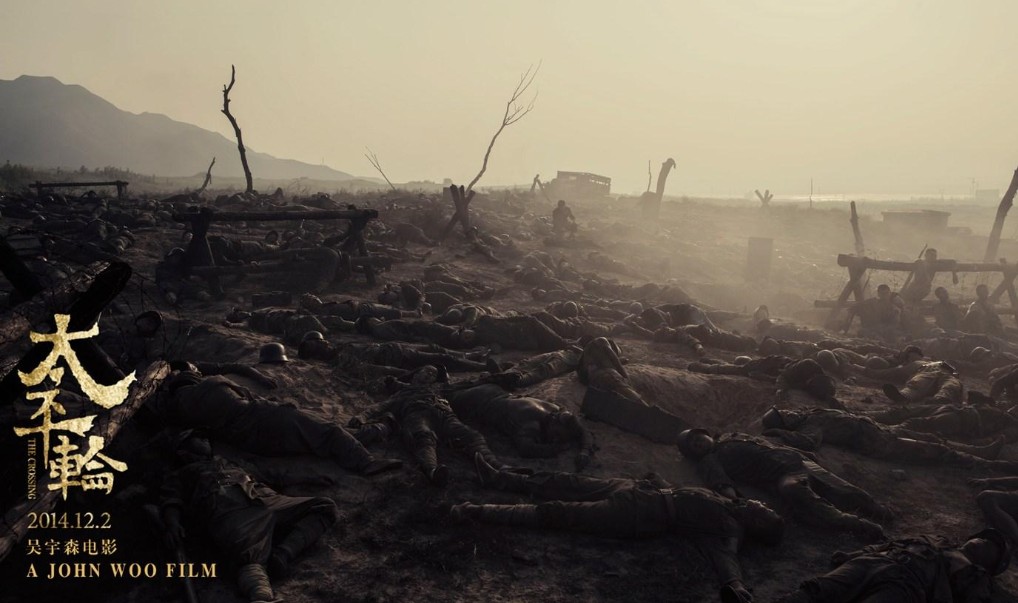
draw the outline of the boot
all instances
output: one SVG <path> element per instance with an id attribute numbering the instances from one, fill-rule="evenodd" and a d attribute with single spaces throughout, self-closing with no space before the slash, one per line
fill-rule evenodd
<path id="1" fill-rule="evenodd" d="M 957 451 L 969 454 L 976 457 L 988 460 L 997 460 L 1001 450 L 1005 443 L 1005 438 L 1001 437 L 990 444 L 983 446 L 969 445 L 951 442 L 950 447 Z"/>
<path id="2" fill-rule="evenodd" d="M 897 403 L 905 403 L 909 400 L 901 393 L 897 387 L 892 384 L 884 384 L 882 389 L 886 396 L 891 400 Z"/>
<path id="3" fill-rule="evenodd" d="M 275 597 L 272 589 L 264 566 L 256 563 L 242 565 L 238 572 L 238 586 L 241 592 L 252 602 L 265 602 L 274 601 Z"/>

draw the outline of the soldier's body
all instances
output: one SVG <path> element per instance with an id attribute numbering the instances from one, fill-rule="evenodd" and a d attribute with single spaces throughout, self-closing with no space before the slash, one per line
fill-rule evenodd
<path id="1" fill-rule="evenodd" d="M 799 449 L 813 451 L 827 444 L 854 451 L 867 456 L 911 464 L 943 464 L 982 469 L 1018 467 L 1012 463 L 993 461 L 999 453 L 1001 442 L 988 446 L 979 447 L 919 440 L 909 437 L 902 437 L 902 430 L 880 425 L 870 418 L 832 409 L 811 409 L 804 411 L 780 410 L 772 408 L 763 418 L 764 435 L 778 438 Z"/>
<path id="2" fill-rule="evenodd" d="M 347 343 L 336 346 L 321 338 L 307 338 L 300 344 L 299 353 L 301 358 L 335 363 L 342 368 L 356 368 L 358 364 L 367 364 L 408 370 L 430 365 L 442 365 L 450 372 L 491 370 L 492 365 L 481 360 L 478 355 L 470 356 L 462 352 L 446 349 L 435 345 L 394 342 L 378 343 Z"/>
<path id="3" fill-rule="evenodd" d="M 952 365 L 941 361 L 916 361 L 902 366 L 886 369 L 867 369 L 863 374 L 869 378 L 890 381 L 883 386 L 884 394 L 894 402 L 905 403 L 963 404 L 964 387 Z M 893 383 L 905 381 L 905 386 L 899 389 Z"/>
<path id="4" fill-rule="evenodd" d="M 875 502 L 868 493 L 829 472 L 798 450 L 746 434 L 730 433 L 713 438 L 704 430 L 686 430 L 679 435 L 679 449 L 685 457 L 697 462 L 698 473 L 708 487 L 732 499 L 738 498 L 737 483 L 744 483 L 770 491 L 784 500 L 793 510 L 797 518 L 810 525 L 824 529 L 846 530 L 874 540 L 884 537 L 882 528 L 871 521 L 857 517 L 855 513 L 862 512 L 872 517 L 889 517 L 889 512 Z"/>
<path id="5" fill-rule="evenodd" d="M 431 388 L 426 372 L 420 372 L 423 378 L 415 379 L 416 383 L 350 420 L 348 425 L 357 431 L 357 438 L 366 443 L 385 438 L 398 431 L 405 444 L 411 451 L 425 476 L 435 485 L 443 487 L 448 483 L 449 472 L 446 466 L 438 463 L 437 446 L 440 441 L 449 447 L 464 452 L 471 459 L 477 452 L 494 465 L 501 466 L 489 448 L 483 436 L 460 420 L 446 401 Z"/>
<path id="6" fill-rule="evenodd" d="M 744 499 L 730 500 L 703 488 L 673 488 L 659 480 L 602 479 L 567 473 L 538 472 L 529 477 L 495 470 L 478 458 L 477 467 L 482 483 L 493 488 L 531 495 L 549 501 L 536 504 L 504 505 L 477 505 L 466 503 L 453 507 L 454 516 L 472 518 L 482 522 L 523 527 L 568 530 L 613 537 L 642 538 L 673 534 L 691 540 L 711 562 L 722 588 L 721 599 L 726 602 L 747 603 L 753 598 L 743 584 L 737 553 L 746 535 L 771 544 L 780 542 L 784 525 L 779 516 L 761 503 Z"/>
<path id="7" fill-rule="evenodd" d="M 926 433 L 945 438 L 959 440 L 976 440 L 1004 433 L 1009 441 L 1018 436 L 1018 418 L 1007 410 L 986 404 L 971 404 L 969 405 L 922 405 L 897 407 L 868 415 L 877 422 L 897 427 L 908 432 Z"/>
<path id="8" fill-rule="evenodd" d="M 577 369 L 579 365 L 582 352 L 578 347 L 570 347 L 565 349 L 532 356 L 522 360 L 509 369 L 501 371 L 486 378 L 487 382 L 495 383 L 507 389 L 512 390 L 530 386 L 558 376 L 564 375 Z"/>
<path id="9" fill-rule="evenodd" d="M 292 497 L 283 495 L 255 480 L 246 471 L 213 454 L 207 440 L 192 438 L 180 444 L 177 454 L 182 466 L 167 475 L 162 490 L 161 513 L 170 545 L 177 548 L 183 535 L 182 520 L 186 517 L 193 526 L 201 528 L 232 564 L 238 565 L 238 586 L 251 601 L 267 601 L 275 599 L 266 570 L 276 576 L 285 575 L 296 557 L 320 538 L 336 522 L 336 505 L 331 499 L 322 497 Z"/>
<path id="10" fill-rule="evenodd" d="M 340 426 L 317 418 L 291 406 L 285 406 L 257 399 L 247 389 L 220 375 L 204 376 L 221 371 L 208 364 L 174 372 L 166 381 L 164 393 L 153 400 L 153 409 L 166 423 L 180 427 L 202 429 L 214 438 L 254 453 L 269 456 L 283 456 L 305 454 L 332 459 L 343 468 L 364 474 L 370 474 L 398 467 L 397 461 L 377 460 L 348 432 Z"/>
<path id="11" fill-rule="evenodd" d="M 753 359 L 746 357 L 736 358 L 736 362 L 732 363 L 715 362 L 709 363 L 704 361 L 691 363 L 687 367 L 688 371 L 710 374 L 747 376 L 763 380 L 771 380 L 776 381 L 786 366 L 791 363 L 792 359 L 785 356 L 768 356 L 763 358 Z M 745 360 L 740 363 L 740 358 Z"/>
<path id="12" fill-rule="evenodd" d="M 552 213 L 553 233 L 560 236 L 569 233 L 575 234 L 577 228 L 574 215 L 564 200 L 559 200 L 557 205 Z"/>
<path id="13" fill-rule="evenodd" d="M 482 384 L 469 388 L 449 391 L 444 394 L 453 410 L 460 419 L 469 424 L 480 425 L 501 432 L 510 438 L 523 458 L 546 458 L 554 456 L 571 447 L 580 448 L 576 461 L 577 470 L 581 470 L 588 463 L 593 452 L 593 440 L 590 433 L 573 413 L 566 411 L 556 404 L 532 397 L 515 396 L 496 384 Z"/>
<path id="14" fill-rule="evenodd" d="M 959 307 L 949 299 L 949 292 L 943 287 L 937 287 L 934 293 L 938 301 L 934 306 L 934 319 L 936 326 L 947 331 L 957 331 L 960 329 L 963 316 Z"/>
<path id="15" fill-rule="evenodd" d="M 1003 333 L 1003 325 L 989 297 L 989 289 L 987 285 L 981 284 L 976 287 L 977 300 L 970 304 L 962 320 L 962 330 L 971 333 L 980 333 L 996 335 Z"/>
<path id="16" fill-rule="evenodd" d="M 824 575 L 804 581 L 796 591 L 780 599 L 778 603 L 921 603 L 982 602 L 991 600 L 992 577 L 1004 571 L 1011 560 L 1004 538 L 997 531 L 985 530 L 969 538 L 962 546 L 956 546 L 937 536 L 919 536 L 866 547 L 857 551 L 835 553 L 832 559 L 835 569 Z"/>
<path id="17" fill-rule="evenodd" d="M 488 345 L 497 344 L 504 348 L 545 352 L 564 349 L 569 345 L 564 339 L 535 317 L 527 315 L 506 317 L 480 316 L 473 327 L 474 341 L 480 345 Z"/>
<path id="18" fill-rule="evenodd" d="M 400 319 L 383 321 L 377 318 L 363 317 L 356 322 L 358 332 L 386 341 L 401 341 L 425 343 L 434 343 L 444 347 L 454 349 L 468 347 L 480 342 L 473 331 L 448 326 L 427 320 L 416 320 Z"/>

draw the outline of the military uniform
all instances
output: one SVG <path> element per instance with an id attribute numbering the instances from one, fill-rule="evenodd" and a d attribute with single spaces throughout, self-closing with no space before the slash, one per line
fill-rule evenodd
<path id="1" fill-rule="evenodd" d="M 987 469 L 992 467 L 1007 468 L 1014 464 L 1006 462 L 990 461 L 969 454 L 978 451 L 956 443 L 953 447 L 938 442 L 924 441 L 899 436 L 896 429 L 877 424 L 873 419 L 834 409 L 812 409 L 805 411 L 777 411 L 785 424 L 784 428 L 767 429 L 763 435 L 779 437 L 797 448 L 816 451 L 824 443 L 855 451 L 867 456 L 911 464 L 949 464 L 958 466 Z M 969 448 L 966 452 L 955 448 Z"/>
<path id="2" fill-rule="evenodd" d="M 486 461 L 497 466 L 501 465 L 489 448 L 483 436 L 463 423 L 455 414 L 447 401 L 426 387 L 411 386 L 351 420 L 349 426 L 358 430 L 357 437 L 367 443 L 398 430 L 407 446 L 411 450 L 421 469 L 429 479 L 434 479 L 439 466 L 437 455 L 437 445 L 440 440 L 451 448 L 465 452 L 472 459 L 475 453 L 480 453 Z"/>
<path id="3" fill-rule="evenodd" d="M 808 580 L 801 584 L 798 591 L 781 599 L 781 603 L 943 603 L 989 601 L 991 596 L 991 578 L 986 569 L 972 563 L 960 550 L 941 538 L 930 536 L 919 536 L 866 547 L 852 553 L 835 553 L 836 569 L 824 575 Z"/>
<path id="4" fill-rule="evenodd" d="M 728 433 L 717 437 L 712 451 L 698 461 L 697 469 L 706 485 L 717 492 L 729 488 L 736 490 L 736 483 L 744 483 L 772 491 L 786 502 L 803 522 L 820 528 L 843 529 L 874 537 L 881 534 L 880 527 L 853 514 L 860 511 L 873 516 L 883 516 L 887 513 L 868 493 L 831 473 L 797 450 L 743 433 Z"/>
<path id="5" fill-rule="evenodd" d="M 561 407 L 553 403 L 535 398 L 514 396 L 500 386 L 493 384 L 484 384 L 461 390 L 447 392 L 445 396 L 456 415 L 465 422 L 484 426 L 497 430 L 510 437 L 523 458 L 545 458 L 554 456 L 571 445 L 575 445 L 587 454 L 591 454 L 593 446 L 591 434 L 573 414 L 564 412 Z M 564 418 L 572 429 L 568 430 L 569 440 L 555 439 L 559 432 L 548 429 L 548 423 Z"/>
<path id="6" fill-rule="evenodd" d="M 250 392 L 222 376 L 203 377 L 195 372 L 175 377 L 188 380 L 160 402 L 155 410 L 167 421 L 178 426 L 203 429 L 212 437 L 251 452 L 268 456 L 282 456 L 306 454 L 332 459 L 343 468 L 362 472 L 375 458 L 348 432 L 340 426 L 311 416 L 292 406 L 283 406 L 252 399 Z"/>
<path id="7" fill-rule="evenodd" d="M 473 328 L 477 343 L 481 345 L 497 344 L 505 348 L 545 352 L 563 349 L 569 346 L 564 339 L 535 317 L 529 316 L 523 316 L 501 317 L 481 316 Z"/>
<path id="8" fill-rule="evenodd" d="M 611 537 L 647 538 L 671 534 L 691 540 L 710 559 L 721 584 L 741 581 L 742 575 L 737 556 L 745 532 L 735 514 L 735 509 L 745 503 L 727 499 L 706 489 L 697 487 L 671 488 L 666 484 L 646 480 L 602 479 L 567 473 L 538 472 L 530 477 L 501 473 L 494 486 L 502 489 L 529 494 L 550 501 L 537 504 L 505 505 L 457 505 L 461 513 L 482 522 L 525 527 L 568 530 Z"/>

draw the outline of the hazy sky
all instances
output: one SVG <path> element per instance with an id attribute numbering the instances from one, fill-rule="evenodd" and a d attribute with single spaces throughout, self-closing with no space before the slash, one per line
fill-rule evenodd
<path id="1" fill-rule="evenodd" d="M 536 172 L 549 181 L 557 170 L 589 171 L 611 176 L 615 192 L 640 192 L 646 185 L 647 160 L 653 160 L 655 178 L 661 162 L 671 156 L 678 162 L 666 192 L 739 196 L 755 188 L 770 188 L 778 197 L 807 194 L 811 176 L 819 193 L 969 193 L 974 177 L 980 188 L 1006 188 L 1018 160 L 1018 35 L 1018 3 L 1013 0 L 786 0 L 556 1 L 552 0 L 395 2 L 203 0 L 81 2 L 36 0 L 6 3 L 0 27 L 0 79 L 43 74 L 83 86 L 128 111 L 159 113 L 233 136 L 219 109 L 231 62 L 239 72 L 231 104 L 250 148 L 370 176 L 374 172 L 363 156 L 365 145 L 375 150 L 392 180 L 471 180 L 516 80 L 529 64 L 544 61 L 536 82 L 539 93 L 534 112 L 502 134 L 482 184 L 528 183 Z"/>

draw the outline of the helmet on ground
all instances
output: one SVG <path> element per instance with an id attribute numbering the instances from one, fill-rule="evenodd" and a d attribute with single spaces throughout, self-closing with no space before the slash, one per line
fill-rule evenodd
<path id="1" fill-rule="evenodd" d="M 301 343 L 311 340 L 316 340 L 320 341 L 325 339 L 325 338 L 322 332 L 314 330 L 306 332 L 302 337 Z"/>
<path id="2" fill-rule="evenodd" d="M 279 343 L 269 343 L 262 346 L 259 351 L 259 363 L 284 363 L 290 361 L 286 355 L 284 346 Z"/>
<path id="3" fill-rule="evenodd" d="M 700 435 L 711 436 L 707 430 L 698 428 L 684 430 L 678 434 L 676 442 L 678 448 L 683 455 L 690 458 L 697 458 L 701 455 L 692 448 L 691 443 L 695 436 Z"/>

